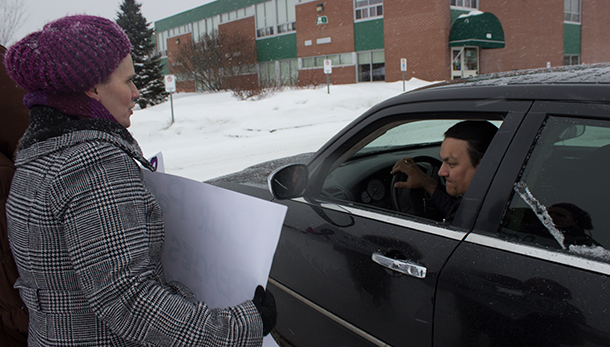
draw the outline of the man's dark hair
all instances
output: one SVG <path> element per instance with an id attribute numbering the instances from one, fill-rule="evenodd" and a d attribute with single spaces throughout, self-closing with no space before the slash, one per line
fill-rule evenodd
<path id="1" fill-rule="evenodd" d="M 468 153 L 473 167 L 477 167 L 497 131 L 497 127 L 488 121 L 480 121 L 470 120 L 457 123 L 445 132 L 445 138 L 452 138 L 467 141 L 468 145 Z"/>

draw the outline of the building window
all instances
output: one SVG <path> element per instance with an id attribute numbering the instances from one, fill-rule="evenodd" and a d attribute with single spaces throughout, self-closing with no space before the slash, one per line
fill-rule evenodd
<path id="1" fill-rule="evenodd" d="M 298 59 L 291 59 L 289 60 L 284 60 L 280 61 L 280 81 L 281 85 L 286 86 L 293 86 L 298 84 Z"/>
<path id="2" fill-rule="evenodd" d="M 206 24 L 206 30 L 207 34 L 211 35 L 216 31 L 218 31 L 218 26 L 220 22 L 220 16 L 216 16 L 208 18 L 205 20 Z"/>
<path id="3" fill-rule="evenodd" d="M 385 62 L 384 51 L 371 51 L 369 52 L 360 52 L 357 54 L 358 62 L 358 82 L 385 81 Z"/>
<path id="4" fill-rule="evenodd" d="M 578 55 L 564 55 L 564 65 L 576 65 L 580 64 L 580 56 Z"/>
<path id="5" fill-rule="evenodd" d="M 158 53 L 162 55 L 162 56 L 166 56 L 167 47 L 168 31 L 164 31 L 157 34 L 157 38 L 156 40 Z"/>
<path id="6" fill-rule="evenodd" d="M 274 14 L 273 5 L 273 1 L 262 3 L 257 4 L 255 9 L 256 17 L 256 30 L 257 37 L 263 37 L 267 36 L 274 35 L 275 18 Z"/>
<path id="7" fill-rule="evenodd" d="M 278 34 L 286 32 L 296 31 L 296 19 L 295 0 L 276 0 L 277 30 Z"/>
<path id="8" fill-rule="evenodd" d="M 581 0 L 564 0 L 564 21 L 581 23 Z"/>
<path id="9" fill-rule="evenodd" d="M 356 20 L 372 18 L 379 17 L 383 15 L 383 5 L 382 0 L 355 0 L 355 18 Z"/>
<path id="10" fill-rule="evenodd" d="M 275 60 L 271 62 L 265 62 L 259 63 L 259 83 L 261 87 L 272 87 L 277 85 L 276 75 L 277 77 L 276 69 L 276 65 Z"/>
<path id="11" fill-rule="evenodd" d="M 278 25 L 277 28 L 277 32 L 278 34 L 286 32 L 296 31 L 296 22 L 291 22 L 293 23 L 287 23 Z"/>
<path id="12" fill-rule="evenodd" d="M 197 22 L 193 23 L 194 31 L 193 29 L 194 35 L 194 40 L 197 42 L 201 40 L 206 34 L 207 33 L 205 19 L 204 19 Z"/>
<path id="13" fill-rule="evenodd" d="M 323 68 L 325 59 L 331 59 L 332 66 L 347 65 L 353 65 L 352 53 L 343 53 L 339 54 L 326 55 L 313 57 L 306 57 L 301 59 L 302 69 L 312 68 Z"/>
<path id="14" fill-rule="evenodd" d="M 201 41 L 206 34 L 213 35 L 218 29 L 219 20 L 220 16 L 215 16 L 192 23 L 193 38 L 197 42 Z"/>
<path id="15" fill-rule="evenodd" d="M 476 0 L 451 0 L 451 6 L 463 7 L 470 8 L 478 8 L 478 1 Z"/>

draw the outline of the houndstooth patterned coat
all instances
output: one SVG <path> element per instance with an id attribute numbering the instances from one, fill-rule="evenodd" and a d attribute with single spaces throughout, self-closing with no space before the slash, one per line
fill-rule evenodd
<path id="1" fill-rule="evenodd" d="M 20 275 L 16 285 L 30 312 L 29 346 L 260 346 L 262 342 L 262 319 L 251 301 L 226 309 L 211 309 L 201 302 L 191 303 L 165 282 L 161 261 L 164 239 L 164 229 L 160 207 L 144 182 L 136 160 L 146 166 L 151 166 L 143 157 L 137 143 L 125 128 L 115 123 L 94 119 L 74 120 L 49 107 L 36 107 L 31 111 L 30 125 L 21 143 L 16 162 L 17 170 L 13 180 L 7 208 L 10 242 Z"/>

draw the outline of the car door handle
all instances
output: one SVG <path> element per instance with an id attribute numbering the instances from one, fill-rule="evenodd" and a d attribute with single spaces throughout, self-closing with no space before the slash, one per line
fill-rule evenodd
<path id="1" fill-rule="evenodd" d="M 422 279 L 426 277 L 427 272 L 427 268 L 417 264 L 410 262 L 406 260 L 397 259 L 393 259 L 376 252 L 372 254 L 372 260 L 377 263 L 391 270 L 408 275 L 414 277 Z"/>

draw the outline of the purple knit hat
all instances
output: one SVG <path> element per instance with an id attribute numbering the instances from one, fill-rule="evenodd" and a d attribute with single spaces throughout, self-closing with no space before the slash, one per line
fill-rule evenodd
<path id="1" fill-rule="evenodd" d="M 131 45 L 129 39 L 119 25 L 105 18 L 86 15 L 75 15 L 61 18 L 45 25 L 42 30 L 30 34 L 10 47 L 5 56 L 4 62 L 8 74 L 18 85 L 30 92 L 40 91 L 57 94 L 71 94 L 78 93 L 88 90 L 108 78 L 131 51 Z"/>

